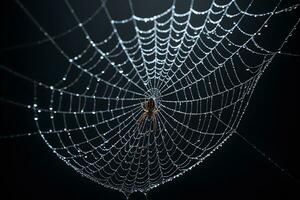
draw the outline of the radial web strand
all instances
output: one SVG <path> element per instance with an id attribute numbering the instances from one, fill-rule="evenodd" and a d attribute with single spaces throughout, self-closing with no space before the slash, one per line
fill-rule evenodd
<path id="1" fill-rule="evenodd" d="M 198 2 L 190 0 L 185 11 L 179 9 L 176 1 L 161 13 L 150 17 L 140 17 L 135 14 L 136 10 L 134 2 L 129 0 L 129 18 L 116 19 L 105 0 L 101 1 L 98 8 L 85 19 L 81 18 L 71 1 L 64 0 L 66 9 L 75 25 L 63 32 L 52 35 L 22 2 L 14 0 L 35 27 L 44 35 L 43 39 L 34 42 L 1 49 L 1 53 L 21 48 L 38 47 L 46 44 L 51 45 L 62 58 L 62 63 L 58 63 L 60 69 L 66 70 L 63 75 L 57 74 L 59 81 L 53 84 L 23 75 L 1 64 L 0 70 L 12 75 L 29 83 L 33 91 L 32 103 L 28 103 L 3 97 L 0 98 L 1 102 L 12 104 L 32 111 L 37 130 L 24 135 L 40 135 L 50 149 L 64 162 L 82 175 L 106 187 L 120 191 L 127 195 L 137 191 L 145 193 L 158 186 L 172 180 L 201 163 L 228 140 L 236 131 L 243 116 L 256 85 L 265 70 L 277 54 L 300 56 L 296 54 L 283 52 L 284 46 L 292 35 L 298 24 L 300 19 L 298 14 L 286 34 L 271 45 L 263 42 L 262 38 L 268 37 L 273 32 L 269 25 L 274 23 L 274 19 L 283 18 L 287 15 L 299 12 L 299 4 L 284 6 L 280 0 L 266 8 L 264 12 L 253 13 L 257 1 L 252 0 L 247 3 L 234 0 L 219 1 L 213 0 L 204 9 Z M 154 115 L 156 123 L 149 117 L 139 123 L 141 115 L 145 112 L 145 103 L 150 99 L 154 100 L 156 114 Z M 82 43 L 82 47 L 74 50 L 70 53 L 60 41 L 78 33 L 76 42 Z M 97 23 L 105 28 L 100 38 L 92 30 L 91 23 Z"/>

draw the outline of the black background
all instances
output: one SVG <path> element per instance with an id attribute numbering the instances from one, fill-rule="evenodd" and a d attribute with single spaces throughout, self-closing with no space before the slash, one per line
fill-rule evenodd
<path id="1" fill-rule="evenodd" d="M 298 199 L 300 195 L 300 185 L 271 164 L 267 159 L 259 154 L 239 137 L 234 135 L 223 147 L 198 166 L 183 176 L 153 190 L 148 193 L 148 199 L 280 199 Z M 278 55 L 264 73 L 255 90 L 249 105 L 239 127 L 238 131 L 250 141 L 295 177 L 300 180 L 299 149 L 299 87 L 299 70 L 300 58 L 283 55 Z M 125 198 L 122 194 L 113 190 L 106 189 L 81 176 L 67 166 L 53 154 L 39 136 L 0 139 L 0 199 L 120 199 Z M 6 47 L 26 41 L 43 38 L 36 28 L 15 4 L 10 1 L 1 1 L 0 7 L 1 17 L 0 23 L 1 31 L 1 47 Z M 0 64 L 4 64 L 17 71 L 25 74 L 36 79 L 44 80 L 44 77 L 38 77 L 39 73 L 34 70 L 39 63 L 50 65 L 61 60 L 52 59 L 48 61 L 40 57 L 35 57 L 33 52 L 39 49 L 35 47 L 1 53 Z M 34 131 L 35 126 L 32 121 L 32 115 L 23 109 L 7 104 L 1 104 L 0 110 L 1 135 L 30 131 Z M 32 101 L 32 88 L 16 78 L 1 70 L 1 83 L 0 88 L 5 95 L 15 97 L 24 103 Z M 43 13 L 43 9 L 47 8 L 70 18 L 70 14 L 62 2 L 52 1 L 37 4 L 33 1 L 27 2 L 23 2 L 40 22 L 42 26 L 50 27 L 54 26 L 65 27 L 58 21 L 49 20 Z M 136 14 L 149 16 L 162 11 L 169 5 L 169 1 L 160 4 L 156 1 L 148 4 L 134 1 L 137 11 L 140 7 L 155 8 L 154 11 L 141 12 Z M 300 53 L 299 44 L 299 30 L 297 30 L 283 50 L 287 52 Z M 128 4 L 115 1 L 109 3 L 110 8 L 123 17 L 127 14 L 121 11 Z M 145 199 L 142 194 L 133 194 L 130 199 Z M 99 5 L 99 1 L 91 1 L 91 4 Z M 281 21 L 278 25 L 284 27 L 285 21 Z M 76 5 L 79 1 L 70 1 Z M 45 7 L 38 7 L 43 3 Z M 274 38 L 265 38 L 271 41 Z"/>

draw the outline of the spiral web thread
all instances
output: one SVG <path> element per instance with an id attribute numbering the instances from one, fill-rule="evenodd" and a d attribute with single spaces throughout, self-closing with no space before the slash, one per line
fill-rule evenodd
<path id="1" fill-rule="evenodd" d="M 39 134 L 56 155 L 68 165 L 84 176 L 106 187 L 112 188 L 127 194 L 138 191 L 145 193 L 152 189 L 181 175 L 200 163 L 217 149 L 235 132 L 244 113 L 254 89 L 262 74 L 287 41 L 299 23 L 299 18 L 287 36 L 278 42 L 278 48 L 271 50 L 261 44 L 260 39 L 269 28 L 268 24 L 274 16 L 283 16 L 287 13 L 297 12 L 299 4 L 284 8 L 280 8 L 281 0 L 263 13 L 254 13 L 250 11 L 255 1 L 249 1 L 248 6 L 239 6 L 239 1 L 212 1 L 208 9 L 196 8 L 194 0 L 190 1 L 190 8 L 185 12 L 177 12 L 175 0 L 170 8 L 158 15 L 146 19 L 134 15 L 134 5 L 129 1 L 132 17 L 122 20 L 113 20 L 105 0 L 88 20 L 81 21 L 69 1 L 65 2 L 71 14 L 77 23 L 75 27 L 55 36 L 51 36 L 19 0 L 15 1 L 47 38 L 29 45 L 37 45 L 47 42 L 51 42 L 68 63 L 67 70 L 61 80 L 54 85 L 49 85 L 24 76 L 3 66 L 0 67 L 34 84 L 34 101 L 30 106 L 1 98 L 2 101 L 26 107 L 34 111 L 34 118 L 38 131 L 27 135 Z M 84 36 L 83 41 L 87 47 L 78 51 L 77 55 L 68 55 L 55 40 L 67 36 L 75 30 L 80 30 Z M 110 34 L 104 39 L 93 38 L 88 31 L 89 23 L 100 13 L 107 18 L 102 20 L 111 24 Z M 136 123 L 144 111 L 143 104 L 150 97 L 154 99 L 159 110 L 157 114 L 157 132 L 152 129 L 152 121 L 148 118 L 141 124 Z M 254 27 L 250 31 L 249 23 Z"/>

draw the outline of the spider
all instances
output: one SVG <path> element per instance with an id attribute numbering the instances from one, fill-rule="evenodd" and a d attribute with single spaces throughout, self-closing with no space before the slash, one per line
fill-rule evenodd
<path id="1" fill-rule="evenodd" d="M 151 98 L 143 104 L 143 108 L 144 112 L 141 115 L 138 120 L 138 124 L 142 124 L 144 122 L 145 118 L 149 117 L 152 121 L 153 131 L 156 132 L 157 126 L 157 121 L 156 116 L 159 110 L 157 107 L 155 102 L 153 98 Z"/>

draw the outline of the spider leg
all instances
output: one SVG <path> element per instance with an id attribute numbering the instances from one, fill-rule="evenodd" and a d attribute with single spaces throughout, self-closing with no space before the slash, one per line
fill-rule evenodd
<path id="1" fill-rule="evenodd" d="M 152 120 L 153 130 L 155 134 L 157 127 L 157 122 L 156 115 L 154 112 L 151 118 Z"/>
<path id="2" fill-rule="evenodd" d="M 140 126 L 144 121 L 147 114 L 144 112 L 144 114 L 143 112 L 137 121 L 137 122 Z"/>

